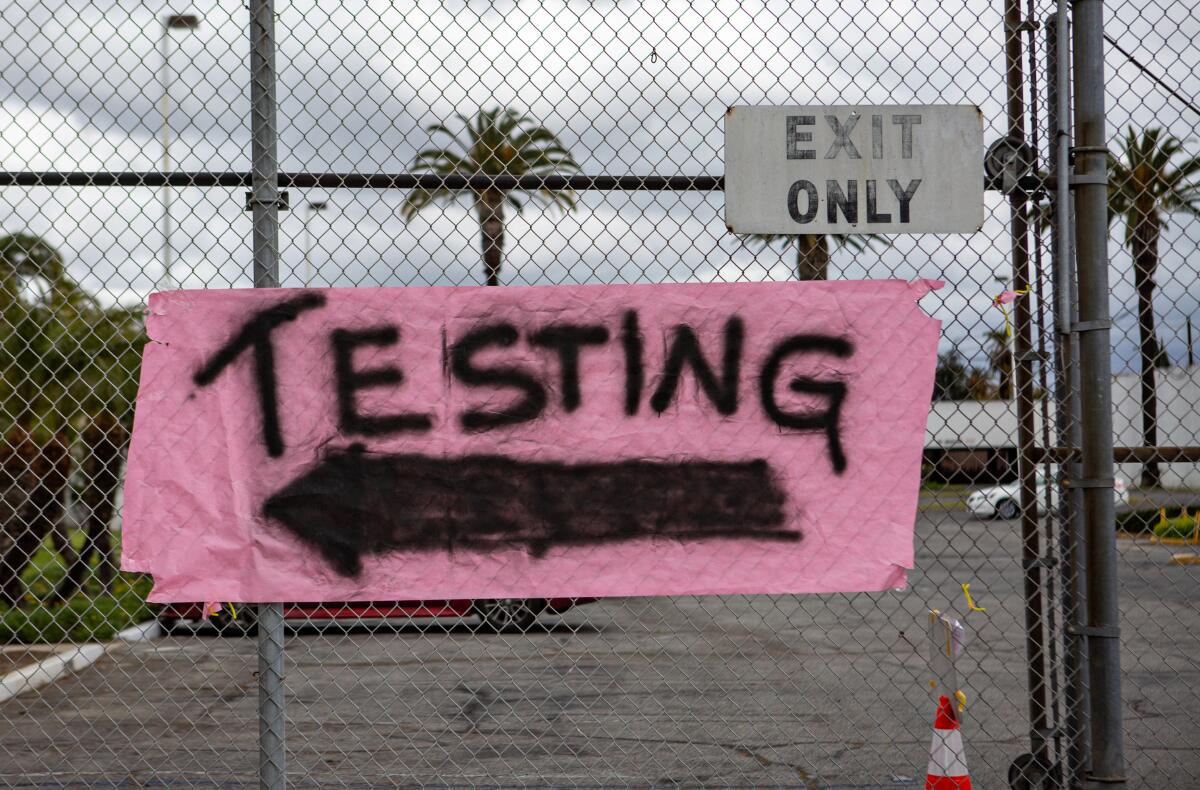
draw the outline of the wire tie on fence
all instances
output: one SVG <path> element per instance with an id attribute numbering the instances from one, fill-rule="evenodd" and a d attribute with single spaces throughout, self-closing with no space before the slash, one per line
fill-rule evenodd
<path id="1" fill-rule="evenodd" d="M 252 192 L 248 191 L 245 194 L 245 211 L 251 211 L 258 206 L 273 207 L 281 211 L 285 211 L 289 210 L 289 198 L 287 190 L 280 190 L 274 200 L 259 200 L 255 198 Z"/>
<path id="2" fill-rule="evenodd" d="M 1092 185 L 1107 185 L 1109 182 L 1108 174 L 1105 172 L 1103 173 L 1071 174 L 1068 178 L 1068 182 L 1069 186 Z"/>
<path id="3" fill-rule="evenodd" d="M 1083 626 L 1067 625 L 1066 630 L 1068 634 L 1086 636 L 1090 638 L 1109 639 L 1119 639 L 1120 635 L 1120 630 L 1118 626 Z"/>
<path id="4" fill-rule="evenodd" d="M 229 610 L 233 620 L 237 620 L 237 614 L 233 603 L 211 602 L 204 602 L 202 608 L 202 616 L 207 619 L 219 613 L 227 606 Z"/>
<path id="5" fill-rule="evenodd" d="M 1113 488 L 1115 484 L 1114 478 L 1098 478 L 1088 479 L 1087 478 L 1074 480 L 1064 479 L 1062 484 L 1066 487 L 1075 488 Z"/>
<path id="6" fill-rule="evenodd" d="M 1070 330 L 1077 333 L 1105 330 L 1112 328 L 1112 322 L 1107 319 L 1094 320 L 1082 321 L 1074 323 Z"/>
<path id="7" fill-rule="evenodd" d="M 1014 301 L 1019 297 L 1029 294 L 1029 287 L 1016 290 L 1007 290 L 992 298 L 993 304 L 1000 308 L 1004 316 L 1005 322 L 1005 331 L 1007 339 L 1012 337 L 1012 325 L 1009 312 L 1006 305 Z"/>
<path id="8" fill-rule="evenodd" d="M 1110 154 L 1109 149 L 1105 146 L 1073 146 L 1068 149 L 1068 162 L 1073 167 L 1079 155 L 1102 154 L 1107 158 Z"/>
<path id="9" fill-rule="evenodd" d="M 978 607 L 971 596 L 969 583 L 962 583 L 961 585 L 968 607 L 968 611 L 973 612 L 985 612 L 988 610 L 984 607 Z"/>

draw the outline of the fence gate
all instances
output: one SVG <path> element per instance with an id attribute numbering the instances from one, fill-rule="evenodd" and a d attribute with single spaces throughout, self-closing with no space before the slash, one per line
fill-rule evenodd
<path id="1" fill-rule="evenodd" d="M 963 732 L 975 787 L 1081 787 L 1089 776 L 1174 788 L 1199 782 L 1196 570 L 1165 541 L 1111 539 L 1114 501 L 1122 528 L 1195 536 L 1198 376 L 1191 353 L 1200 179 L 1195 166 L 1200 17 L 1185 1 L 1109 3 L 1101 58 L 1100 0 L 944 4 L 319 2 L 120 5 L 12 0 L 0 19 L 0 229 L 3 439 L 0 443 L 0 787 L 414 787 L 924 787 L 931 732 L 930 609 L 961 619 L 968 637 L 953 666 L 966 696 Z M 200 607 L 151 610 L 148 579 L 118 572 L 122 457 L 132 422 L 147 294 L 166 289 L 765 281 L 797 278 L 945 280 L 922 304 L 944 329 L 908 587 L 880 594 L 602 599 L 588 602 L 438 601 L 228 609 L 200 624 Z M 970 235 L 738 237 L 723 224 L 722 116 L 732 104 L 977 104 L 988 141 L 1010 139 L 988 182 L 983 230 Z M 976 507 L 999 517 L 978 518 L 967 505 L 970 491 L 1011 483 Z M 158 617 L 168 632 L 158 637 L 133 625 Z M 180 514 L 179 529 L 204 529 L 194 514 Z"/>

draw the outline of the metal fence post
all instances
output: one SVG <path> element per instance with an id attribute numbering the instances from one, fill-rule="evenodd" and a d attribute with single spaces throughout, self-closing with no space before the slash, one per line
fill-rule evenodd
<path id="1" fill-rule="evenodd" d="M 1026 648 L 1031 752 L 1040 766 L 1048 766 L 1050 729 L 1044 633 L 1045 625 L 1041 544 L 1037 514 L 1036 461 L 1033 455 L 1035 442 L 1035 395 L 1032 363 L 1035 355 L 1032 345 L 1030 296 L 1015 301 L 1013 326 L 1017 422 L 1019 497 L 1021 512 L 1022 555 L 1024 574 Z M 1018 0 L 1005 0 L 1004 22 L 1008 137 L 1019 144 L 1025 143 L 1025 109 L 1023 95 L 1025 84 L 1022 66 L 1021 32 L 1025 29 Z M 1028 293 L 1031 286 L 1029 275 L 1029 197 L 1023 188 L 1015 187 L 1009 193 L 1012 245 L 1012 289 Z"/>
<path id="2" fill-rule="evenodd" d="M 1055 13 L 1046 18 L 1046 63 L 1053 177 L 1051 239 L 1054 292 L 1056 440 L 1061 447 L 1076 448 L 1080 447 L 1078 337 L 1075 332 L 1077 298 L 1072 233 L 1073 208 L 1070 187 L 1070 99 L 1069 18 L 1066 0 L 1058 2 Z M 1060 491 L 1059 513 L 1065 558 L 1062 608 L 1065 625 L 1064 677 L 1065 685 L 1068 787 L 1077 786 L 1084 778 L 1089 756 L 1087 725 L 1087 643 L 1082 631 L 1086 603 L 1084 555 L 1085 540 L 1082 532 L 1082 489 L 1069 486 Z M 1061 461 L 1060 480 L 1080 479 L 1079 457 L 1073 454 Z"/>
<path id="3" fill-rule="evenodd" d="M 1082 451 L 1082 478 L 1072 482 L 1083 489 L 1087 568 L 1087 635 L 1090 679 L 1092 762 L 1089 778 L 1102 782 L 1124 782 L 1123 725 L 1121 712 L 1119 619 L 1114 497 L 1111 353 L 1108 274 L 1107 165 L 1104 68 L 1103 0 L 1077 0 L 1074 5 L 1073 36 L 1076 110 L 1075 121 L 1076 242 L 1079 283 L 1079 315 Z"/>
<path id="4" fill-rule="evenodd" d="M 253 212 L 253 281 L 256 288 L 278 287 L 279 222 L 278 217 L 278 181 L 273 0 L 250 0 L 250 45 L 252 161 L 250 206 Z"/>
<path id="5" fill-rule="evenodd" d="M 252 162 L 250 206 L 253 213 L 253 283 L 256 288 L 278 287 L 279 218 L 275 72 L 274 9 L 272 0 L 250 0 L 250 47 Z M 283 682 L 284 643 L 284 620 L 282 603 L 267 603 L 258 605 L 259 783 L 261 790 L 284 790 L 286 775 L 285 732 L 285 704 Z"/>
<path id="6" fill-rule="evenodd" d="M 258 605 L 258 638 L 259 730 L 259 785 L 262 790 L 284 790 L 286 776 L 284 691 L 283 685 L 284 637 L 283 608 L 281 604 L 272 603 Z"/>

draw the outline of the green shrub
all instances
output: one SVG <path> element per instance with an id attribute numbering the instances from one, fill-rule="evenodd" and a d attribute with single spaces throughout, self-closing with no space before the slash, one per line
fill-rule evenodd
<path id="1" fill-rule="evenodd" d="M 1137 534 L 1154 532 L 1155 528 L 1162 519 L 1159 509 L 1140 509 L 1118 514 L 1116 518 L 1116 526 L 1119 531 Z M 1182 516 L 1182 507 L 1167 507 L 1166 514 L 1168 521 Z"/>
<path id="2" fill-rule="evenodd" d="M 106 641 L 112 639 L 118 631 L 154 617 L 153 609 L 145 602 L 151 586 L 149 577 L 121 574 L 114 583 L 112 594 L 82 592 L 63 602 L 29 597 L 18 607 L 0 607 L 0 644 L 21 644 Z"/>
<path id="3" fill-rule="evenodd" d="M 1191 539 L 1197 528 L 1195 516 L 1190 515 L 1183 515 L 1158 522 L 1153 529 L 1154 534 L 1160 538 L 1174 538 Z"/>
<path id="4" fill-rule="evenodd" d="M 152 583 L 149 576 L 119 573 L 114 580 L 111 593 L 106 593 L 95 580 L 89 580 L 81 591 L 65 601 L 58 601 L 53 593 L 65 576 L 66 569 L 62 559 L 48 539 L 38 550 L 22 575 L 27 593 L 18 606 L 10 607 L 0 604 L 0 644 L 25 644 L 106 641 L 112 639 L 118 631 L 154 617 L 154 612 L 146 602 Z M 84 535 L 79 531 L 73 531 L 70 538 L 77 551 L 82 545 Z"/>

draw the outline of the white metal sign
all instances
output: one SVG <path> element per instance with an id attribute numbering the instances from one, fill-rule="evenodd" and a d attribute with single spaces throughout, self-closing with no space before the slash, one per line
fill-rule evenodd
<path id="1" fill-rule="evenodd" d="M 956 233 L 977 231 L 983 223 L 983 128 L 981 112 L 973 105 L 917 105 L 909 106 L 825 106 L 731 107 L 725 115 L 725 175 L 726 223 L 731 232 L 774 234 Z"/>

